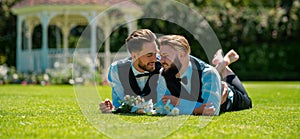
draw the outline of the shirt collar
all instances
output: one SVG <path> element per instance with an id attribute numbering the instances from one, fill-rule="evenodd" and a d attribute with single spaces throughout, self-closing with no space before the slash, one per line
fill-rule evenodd
<path id="1" fill-rule="evenodd" d="M 187 78 L 189 79 L 191 75 L 192 71 L 192 65 L 190 61 L 189 62 L 188 66 L 184 73 L 179 77 L 182 78 L 185 76 L 189 77 Z"/>
<path id="2" fill-rule="evenodd" d="M 132 63 L 131 65 L 132 70 L 134 74 L 134 76 L 135 76 L 139 74 L 150 73 L 147 71 L 141 72 L 137 71 L 133 65 Z"/>

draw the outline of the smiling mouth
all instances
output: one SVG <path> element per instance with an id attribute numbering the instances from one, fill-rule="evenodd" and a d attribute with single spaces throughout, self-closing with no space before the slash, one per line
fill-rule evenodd
<path id="1" fill-rule="evenodd" d="M 153 67 L 156 65 L 154 64 L 156 63 L 152 62 L 147 65 Z"/>

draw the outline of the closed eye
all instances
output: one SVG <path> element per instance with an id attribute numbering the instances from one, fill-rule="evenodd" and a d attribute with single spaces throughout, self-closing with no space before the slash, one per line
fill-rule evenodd
<path id="1" fill-rule="evenodd" d="M 148 57 L 152 57 L 152 56 L 157 54 L 154 53 L 147 53 L 146 56 Z"/>
<path id="2" fill-rule="evenodd" d="M 161 58 L 167 58 L 169 56 L 166 54 L 160 54 Z"/>

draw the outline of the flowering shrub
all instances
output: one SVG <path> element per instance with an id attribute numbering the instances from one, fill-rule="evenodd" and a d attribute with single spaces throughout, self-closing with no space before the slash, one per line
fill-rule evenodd
<path id="1" fill-rule="evenodd" d="M 45 69 L 47 70 L 43 73 L 37 72 L 32 72 L 18 73 L 15 67 L 8 67 L 4 64 L 0 66 L 0 85 L 3 84 L 23 84 L 21 85 L 34 84 L 46 85 L 53 84 L 82 84 L 96 82 L 97 84 L 101 84 L 101 81 L 100 72 L 96 70 L 92 75 L 86 66 L 77 64 L 75 67 L 72 63 L 65 65 L 61 63 L 57 62 L 54 63 L 54 68 L 50 69 Z M 72 69 L 77 68 L 77 70 Z M 79 66 L 80 68 L 79 70 L 78 68 Z"/>
<path id="2" fill-rule="evenodd" d="M 172 116 L 179 115 L 179 110 L 178 108 L 173 106 L 170 102 L 170 100 L 168 100 L 166 104 L 163 104 L 162 100 L 155 104 L 153 104 L 152 99 L 145 101 L 143 97 L 138 96 L 136 97 L 127 95 L 124 97 L 124 101 L 120 101 L 122 105 L 118 108 L 112 111 L 112 113 L 133 113 L 140 114 L 157 115 L 155 114 L 162 115 L 168 115 Z M 106 99 L 106 101 L 107 103 L 108 99 Z"/>

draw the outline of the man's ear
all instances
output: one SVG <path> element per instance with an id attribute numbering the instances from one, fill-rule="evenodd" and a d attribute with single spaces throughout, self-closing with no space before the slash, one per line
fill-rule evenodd
<path id="1" fill-rule="evenodd" d="M 137 58 L 137 54 L 135 52 L 131 52 L 131 54 L 130 54 L 133 61 L 135 61 Z"/>

